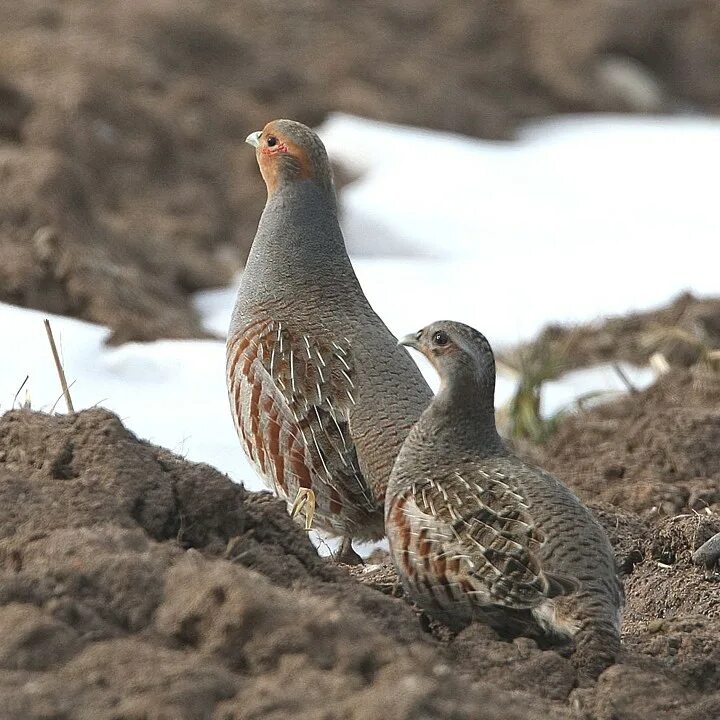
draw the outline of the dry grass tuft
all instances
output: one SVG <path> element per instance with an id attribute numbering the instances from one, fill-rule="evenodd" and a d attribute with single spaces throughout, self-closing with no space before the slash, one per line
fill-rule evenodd
<path id="1" fill-rule="evenodd" d="M 538 444 L 545 442 L 554 431 L 563 413 L 559 413 L 549 418 L 543 418 L 541 403 L 542 387 L 545 382 L 556 379 L 568 369 L 565 351 L 555 344 L 541 340 L 537 342 L 517 349 L 509 354 L 501 355 L 498 361 L 498 369 L 517 378 L 518 384 L 515 393 L 502 413 L 506 423 L 506 434 L 515 439 L 526 439 Z"/>

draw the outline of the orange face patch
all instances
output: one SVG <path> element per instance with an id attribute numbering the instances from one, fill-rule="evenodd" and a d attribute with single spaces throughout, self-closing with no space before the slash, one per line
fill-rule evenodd
<path id="1" fill-rule="evenodd" d="M 272 194 L 283 183 L 314 178 L 314 169 L 307 151 L 304 147 L 287 137 L 272 121 L 263 128 L 258 151 L 258 161 L 260 169 L 267 186 L 268 194 Z M 272 138 L 275 144 L 268 146 L 268 140 Z"/>
<path id="2" fill-rule="evenodd" d="M 285 153 L 289 152 L 287 144 L 278 140 L 278 143 L 271 147 L 266 144 L 261 147 L 260 152 L 264 155 L 271 155 L 281 153 Z"/>

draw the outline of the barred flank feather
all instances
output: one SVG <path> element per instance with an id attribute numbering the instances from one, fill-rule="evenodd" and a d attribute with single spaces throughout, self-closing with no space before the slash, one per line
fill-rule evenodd
<path id="1" fill-rule="evenodd" d="M 448 606 L 451 613 L 466 605 L 466 614 L 472 615 L 471 606 L 484 607 L 491 603 L 520 610 L 536 607 L 555 595 L 574 592 L 579 586 L 571 579 L 553 575 L 542 570 L 538 554 L 545 542 L 545 536 L 536 525 L 520 492 L 500 471 L 491 471 L 470 465 L 447 473 L 445 477 L 424 477 L 411 484 L 405 493 L 392 499 L 389 507 L 391 542 L 406 574 L 411 574 L 414 594 L 426 597 L 429 603 Z"/>
<path id="2" fill-rule="evenodd" d="M 281 322 L 262 320 L 250 324 L 229 341 L 227 353 L 227 377 L 231 406 L 237 431 L 251 460 L 268 485 L 289 503 L 294 501 L 299 488 L 312 488 L 316 498 L 315 520 L 318 526 L 336 533 L 352 535 L 354 530 L 368 521 L 368 516 L 377 509 L 370 487 L 361 473 L 349 426 L 348 409 L 354 402 L 352 354 L 349 344 L 341 344 L 326 337 L 312 337 L 307 334 L 293 332 Z"/>

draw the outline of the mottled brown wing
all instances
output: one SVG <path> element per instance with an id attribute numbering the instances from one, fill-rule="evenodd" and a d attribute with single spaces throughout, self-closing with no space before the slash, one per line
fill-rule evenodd
<path id="1" fill-rule="evenodd" d="M 450 594 L 459 592 L 473 596 L 479 605 L 491 603 L 519 609 L 534 607 L 550 597 L 571 592 L 577 589 L 575 581 L 543 572 L 537 552 L 544 542 L 544 536 L 534 524 L 523 497 L 501 472 L 489 473 L 474 466 L 466 466 L 440 481 L 426 479 L 413 485 L 409 493 L 397 500 L 406 524 L 405 541 L 422 566 L 415 571 L 440 586 L 445 586 Z"/>
<path id="2" fill-rule="evenodd" d="M 315 522 L 323 528 L 342 534 L 351 534 L 352 525 L 366 523 L 365 516 L 375 510 L 374 498 L 360 470 L 348 423 L 349 408 L 355 403 L 352 354 L 348 342 L 294 332 L 281 322 L 265 321 L 249 325 L 228 344 L 227 363 L 228 385 L 232 410 L 237 430 L 248 456 L 268 485 L 289 502 L 293 503 L 299 488 L 311 488 L 316 496 Z"/>

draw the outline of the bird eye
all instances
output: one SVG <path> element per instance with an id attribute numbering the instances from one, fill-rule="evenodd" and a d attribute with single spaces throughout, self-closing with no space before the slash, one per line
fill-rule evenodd
<path id="1" fill-rule="evenodd" d="M 447 344 L 449 340 L 448 335 L 442 331 L 438 331 L 433 334 L 432 339 L 433 343 L 438 346 L 443 346 Z"/>
<path id="2" fill-rule="evenodd" d="M 269 136 L 267 139 L 266 143 L 268 147 L 273 147 L 278 144 L 276 143 L 278 142 L 277 138 L 273 136 Z"/>

